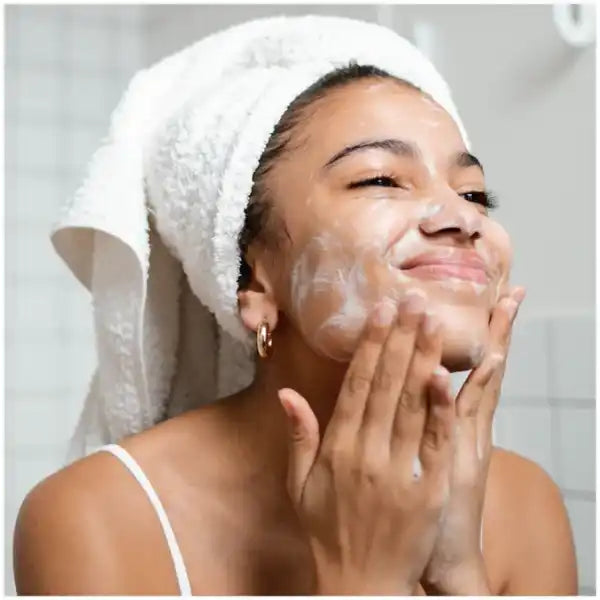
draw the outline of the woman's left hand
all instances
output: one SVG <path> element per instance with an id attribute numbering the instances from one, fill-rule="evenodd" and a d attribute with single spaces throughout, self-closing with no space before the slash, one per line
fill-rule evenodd
<path id="1" fill-rule="evenodd" d="M 525 294 L 524 288 L 512 288 L 511 293 L 499 300 L 492 314 L 488 349 L 480 365 L 473 370 L 463 385 L 456 399 L 456 404 L 454 457 L 449 500 L 440 522 L 440 526 L 432 555 L 421 579 L 421 583 L 427 595 L 490 595 L 490 591 L 485 571 L 480 544 L 480 532 L 484 497 L 488 470 L 492 447 L 492 423 L 500 392 L 514 319 Z"/>

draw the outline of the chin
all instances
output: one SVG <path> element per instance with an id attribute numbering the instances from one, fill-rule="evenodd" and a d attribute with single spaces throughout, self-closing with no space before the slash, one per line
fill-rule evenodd
<path id="1" fill-rule="evenodd" d="M 448 308 L 442 318 L 444 329 L 444 335 L 442 355 L 442 365 L 451 372 L 469 370 L 475 367 L 480 363 L 488 342 L 488 332 L 489 312 L 481 308 L 460 308 L 455 306 Z"/>

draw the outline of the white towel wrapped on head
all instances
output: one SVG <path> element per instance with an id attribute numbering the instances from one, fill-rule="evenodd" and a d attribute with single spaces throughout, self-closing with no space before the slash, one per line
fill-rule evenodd
<path id="1" fill-rule="evenodd" d="M 214 34 L 136 74 L 112 116 L 108 135 L 92 158 L 87 177 L 65 209 L 51 236 L 56 249 L 77 277 L 92 292 L 98 363 L 68 455 L 68 460 L 82 456 L 95 447 L 145 429 L 167 417 L 236 392 L 250 384 L 254 375 L 254 333 L 246 330 L 237 311 L 237 282 L 241 262 L 238 246 L 254 172 L 272 131 L 294 98 L 328 72 L 351 63 L 374 65 L 421 88 L 450 113 L 469 144 L 448 88 L 429 60 L 406 40 L 385 27 L 348 18 L 307 15 L 299 17 L 276 16 L 243 23 Z"/>

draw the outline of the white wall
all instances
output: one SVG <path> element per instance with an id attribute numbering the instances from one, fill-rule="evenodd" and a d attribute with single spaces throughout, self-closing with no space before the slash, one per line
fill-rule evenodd
<path id="1" fill-rule="evenodd" d="M 561 487 L 575 532 L 582 594 L 595 590 L 595 533 L 594 252 L 594 49 L 572 50 L 559 37 L 553 25 L 551 6 L 389 6 L 380 11 L 375 5 L 329 6 L 198 6 L 151 5 L 145 6 L 7 7 L 7 147 L 6 395 L 7 453 L 6 553 L 7 593 L 13 593 L 11 554 L 12 530 L 17 509 L 26 492 L 45 475 L 58 468 L 80 407 L 94 362 L 89 298 L 52 252 L 47 233 L 60 203 L 79 183 L 86 162 L 107 128 L 109 115 L 132 72 L 224 26 L 271 14 L 337 14 L 376 21 L 379 14 L 400 32 L 412 38 L 415 23 L 426 22 L 433 31 L 433 59 L 450 84 L 476 153 L 484 164 L 489 185 L 500 195 L 501 206 L 496 215 L 512 235 L 515 250 L 514 281 L 529 288 L 515 333 L 495 430 L 496 444 L 515 450 L 539 462 Z"/>
<path id="2" fill-rule="evenodd" d="M 48 234 L 61 202 L 74 192 L 83 176 L 85 164 L 107 129 L 109 115 L 131 75 L 140 66 L 139 7 L 101 7 L 10 6 L 6 7 L 6 389 L 6 479 L 5 554 L 6 594 L 15 594 L 12 573 L 12 534 L 18 508 L 28 490 L 44 477 L 61 466 L 67 439 L 75 424 L 95 358 L 89 296 L 54 254 Z"/>

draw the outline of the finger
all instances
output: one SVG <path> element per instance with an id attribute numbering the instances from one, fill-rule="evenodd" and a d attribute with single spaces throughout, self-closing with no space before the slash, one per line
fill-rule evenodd
<path id="1" fill-rule="evenodd" d="M 286 485 L 292 500 L 299 506 L 306 480 L 313 465 L 319 448 L 319 426 L 318 421 L 307 400 L 291 388 L 282 388 L 278 393 L 280 402 L 286 413 L 288 419 L 289 443 L 288 468 Z"/>
<path id="2" fill-rule="evenodd" d="M 490 352 L 488 351 L 479 366 L 470 373 L 460 390 L 456 400 L 456 415 L 460 418 L 476 418 L 480 403 L 487 385 L 491 380 L 496 370 L 504 361 L 504 355 L 496 352 Z"/>
<path id="3" fill-rule="evenodd" d="M 397 404 L 402 391 L 412 358 L 425 307 L 425 294 L 409 292 L 406 297 L 399 305 L 397 317 L 383 348 L 375 372 L 366 404 L 360 432 L 365 449 L 377 446 L 389 453 L 391 431 Z"/>
<path id="4" fill-rule="evenodd" d="M 392 453 L 396 453 L 398 446 L 406 446 L 412 453 L 416 452 L 420 444 L 428 408 L 427 391 L 432 374 L 441 361 L 443 333 L 440 320 L 435 314 L 430 313 L 425 316 L 420 326 L 410 366 L 396 408 L 392 425 L 391 446 Z"/>
<path id="5" fill-rule="evenodd" d="M 511 339 L 513 326 L 520 306 L 525 296 L 525 290 L 521 286 L 513 289 L 504 303 L 499 303 L 498 314 L 495 324 L 491 324 L 492 331 L 490 337 L 490 345 L 493 353 L 504 357 L 499 366 L 495 369 L 486 386 L 482 396 L 478 419 L 478 436 L 485 445 L 491 438 L 491 426 L 499 400 Z"/>
<path id="6" fill-rule="evenodd" d="M 435 369 L 427 384 L 428 409 L 419 449 L 419 457 L 423 472 L 433 477 L 446 472 L 450 465 L 453 448 L 453 437 L 455 413 L 452 391 L 450 385 L 450 377 L 448 372 L 444 367 L 440 366 Z"/>
<path id="7" fill-rule="evenodd" d="M 396 306 L 390 301 L 384 300 L 377 305 L 371 314 L 363 331 L 356 350 L 345 374 L 333 412 L 323 437 L 323 447 L 328 448 L 340 435 L 347 434 L 353 435 L 359 429 L 372 380 L 382 347 L 387 337 L 392 323 L 396 314 Z"/>
<path id="8" fill-rule="evenodd" d="M 456 401 L 457 417 L 475 417 L 479 411 L 481 403 L 485 403 L 485 409 L 488 414 L 494 411 L 497 398 L 498 387 L 501 383 L 509 344 L 512 325 L 520 302 L 524 296 L 524 288 L 515 288 L 514 294 L 503 297 L 497 304 L 493 311 L 490 323 L 488 348 L 480 365 L 472 371 L 460 390 Z"/>
<path id="9" fill-rule="evenodd" d="M 510 345 L 513 325 L 520 305 L 525 295 L 525 290 L 521 287 L 515 287 L 508 296 L 498 303 L 490 328 L 490 338 L 489 347 L 492 354 L 504 355 L 500 368 L 496 368 L 486 387 L 482 400 L 482 407 L 483 411 L 493 416 L 500 394 L 500 389 L 506 366 L 506 361 Z"/>

